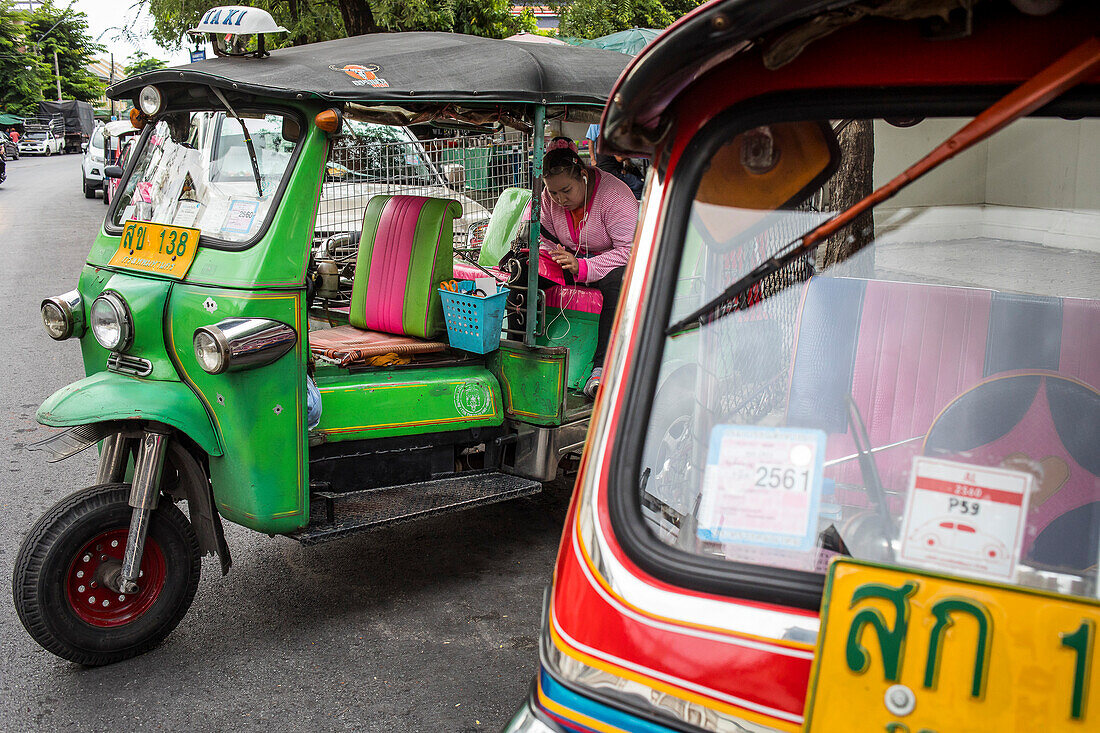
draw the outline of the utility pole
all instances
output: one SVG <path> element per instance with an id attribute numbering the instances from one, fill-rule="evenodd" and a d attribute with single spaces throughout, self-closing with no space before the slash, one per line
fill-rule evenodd
<path id="1" fill-rule="evenodd" d="M 58 57 L 56 48 L 53 53 L 57 91 L 57 101 L 62 101 L 61 82 L 59 70 Z"/>
<path id="2" fill-rule="evenodd" d="M 112 50 L 110 57 L 111 61 L 110 74 L 110 85 L 113 85 L 115 81 L 115 69 L 114 54 Z M 115 99 L 110 99 L 110 112 L 109 116 L 113 121 L 115 118 Z"/>

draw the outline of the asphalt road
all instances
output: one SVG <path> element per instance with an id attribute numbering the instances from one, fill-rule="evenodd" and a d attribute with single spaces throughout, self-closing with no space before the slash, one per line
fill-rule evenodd
<path id="1" fill-rule="evenodd" d="M 40 324 L 39 300 L 72 289 L 90 243 L 106 211 L 100 199 L 86 200 L 79 188 L 80 158 L 74 155 L 8 162 L 8 180 L 0 186 L 0 356 L 0 435 L 6 436 L 0 482 L 0 610 L 0 731 L 119 731 L 330 730 L 466 732 L 498 730 L 525 695 L 536 666 L 541 595 L 552 568 L 569 488 L 566 481 L 535 497 L 368 534 L 312 548 L 225 525 L 235 564 L 229 576 L 221 577 L 215 558 L 205 558 L 198 592 L 189 614 L 161 646 L 140 658 L 103 668 L 81 668 L 45 652 L 28 637 L 14 612 L 8 583 L 18 547 L 26 530 L 50 505 L 94 480 L 93 452 L 50 465 L 24 447 L 51 434 L 33 419 L 37 406 L 56 389 L 84 376 L 76 343 L 51 341 Z"/>

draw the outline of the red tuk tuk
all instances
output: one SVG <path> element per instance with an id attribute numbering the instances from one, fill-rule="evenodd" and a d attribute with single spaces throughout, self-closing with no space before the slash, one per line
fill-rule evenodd
<path id="1" fill-rule="evenodd" d="M 539 672 L 508 733 L 579 731 L 1085 731 L 1100 725 L 1096 632 L 1100 619 L 1100 237 L 1100 17 L 1093 3 L 1054 0 L 886 2 L 722 0 L 706 4 L 671 27 L 622 74 L 603 118 L 602 151 L 653 159 L 604 386 L 597 403 L 544 614 Z"/>

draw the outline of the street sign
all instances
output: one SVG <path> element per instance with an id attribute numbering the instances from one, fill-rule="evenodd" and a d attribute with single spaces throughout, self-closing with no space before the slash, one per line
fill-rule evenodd
<path id="1" fill-rule="evenodd" d="M 198 48 L 190 52 L 190 58 L 191 64 L 202 60 L 205 60 L 206 56 L 205 52 L 205 48 Z"/>

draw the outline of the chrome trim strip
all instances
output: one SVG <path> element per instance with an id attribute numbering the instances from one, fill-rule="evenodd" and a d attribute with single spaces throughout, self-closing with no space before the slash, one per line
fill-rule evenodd
<path id="1" fill-rule="evenodd" d="M 143 358 L 116 352 L 112 352 L 108 357 L 106 366 L 109 371 L 125 374 L 133 376 L 144 377 L 152 373 L 153 369 L 152 362 Z"/>

